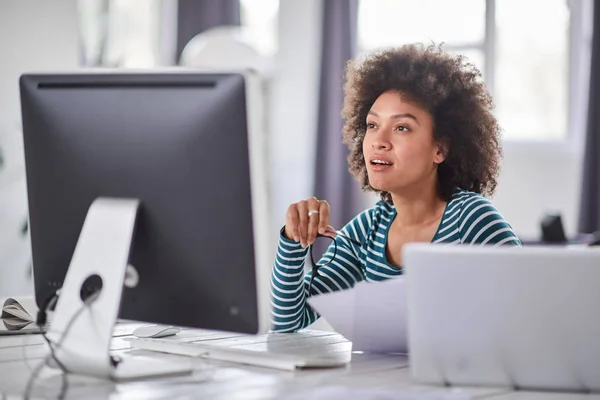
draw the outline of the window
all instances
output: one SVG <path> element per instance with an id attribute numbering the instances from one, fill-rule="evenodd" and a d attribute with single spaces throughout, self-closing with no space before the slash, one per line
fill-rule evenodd
<path id="1" fill-rule="evenodd" d="M 173 46 L 166 43 L 176 41 L 175 36 L 170 37 L 169 26 L 163 26 L 165 19 L 176 25 L 175 0 L 78 0 L 81 43 L 81 65 L 86 66 L 100 66 L 134 68 L 149 68 L 171 63 L 165 60 L 167 49 Z M 241 25 L 245 28 L 244 39 L 261 54 L 268 56 L 274 55 L 277 50 L 277 37 L 279 0 L 239 0 Z"/>
<path id="2" fill-rule="evenodd" d="M 569 74 L 569 36 L 570 12 L 565 0 L 521 0 L 517 1 L 496 1 L 496 45 L 494 93 L 494 99 L 497 106 L 497 116 L 507 136 L 512 138 L 541 139 L 560 139 L 565 137 L 567 132 Z"/>
<path id="3" fill-rule="evenodd" d="M 80 32 L 82 45 L 81 62 L 82 66 L 101 66 L 135 68 L 145 68 L 154 67 L 160 64 L 161 22 L 162 0 L 79 0 Z"/>
<path id="4" fill-rule="evenodd" d="M 423 0 L 418 2 L 407 0 L 362 0 L 359 2 L 357 39 L 359 51 L 363 52 L 382 47 L 396 46 L 401 44 L 419 42 L 426 44 L 433 42 L 438 43 L 445 43 L 444 48 L 449 51 L 464 54 L 483 71 L 483 54 L 485 38 L 485 2 L 481 0 Z"/>
<path id="5" fill-rule="evenodd" d="M 278 35 L 278 24 L 279 0 L 240 0 L 240 14 L 241 24 L 246 30 L 248 42 L 261 54 L 267 56 L 273 56 L 277 51 L 278 43 L 277 39 Z"/>
<path id="6" fill-rule="evenodd" d="M 510 140 L 559 140 L 567 138 L 570 98 L 574 93 L 568 89 L 575 78 L 570 72 L 572 50 L 569 43 L 579 43 L 571 40 L 573 11 L 581 12 L 582 0 L 425 0 L 418 2 L 406 0 L 361 0 L 359 4 L 358 25 L 358 44 L 360 53 L 380 47 L 416 42 L 443 44 L 446 50 L 464 55 L 479 68 L 494 99 L 496 107 L 494 112 L 503 130 L 504 138 Z"/>

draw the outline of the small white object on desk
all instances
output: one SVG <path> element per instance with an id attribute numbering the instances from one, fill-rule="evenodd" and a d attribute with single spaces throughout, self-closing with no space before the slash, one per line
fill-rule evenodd
<path id="1" fill-rule="evenodd" d="M 35 323 L 38 310 L 34 296 L 23 296 L 21 297 L 9 297 L 1 301 L 2 307 L 0 317 L 0 335 L 28 334 L 33 333 L 39 333 L 40 330 Z"/>
<path id="2" fill-rule="evenodd" d="M 32 296 L 25 296 L 23 297 L 9 297 L 2 302 L 2 309 L 1 318 L 17 318 L 25 321 L 34 322 L 38 309 L 35 300 Z"/>
<path id="3" fill-rule="evenodd" d="M 147 326 L 143 326 L 138 328 L 133 331 L 133 335 L 139 338 L 161 338 L 175 335 L 182 331 L 181 329 L 176 327 L 171 326 L 153 325 L 149 325 Z"/>

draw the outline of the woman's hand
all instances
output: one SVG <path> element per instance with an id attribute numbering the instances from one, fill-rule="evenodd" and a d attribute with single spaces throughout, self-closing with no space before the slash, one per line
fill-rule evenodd
<path id="1" fill-rule="evenodd" d="M 318 234 L 335 237 L 335 229 L 329 225 L 330 211 L 330 207 L 327 201 L 313 197 L 290 205 L 286 214 L 286 223 L 284 235 L 287 239 L 300 242 L 303 248 L 313 244 Z"/>

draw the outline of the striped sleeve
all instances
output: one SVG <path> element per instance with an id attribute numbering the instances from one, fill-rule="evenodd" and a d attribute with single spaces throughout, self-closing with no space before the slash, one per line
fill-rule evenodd
<path id="1" fill-rule="evenodd" d="M 472 245 L 508 245 L 521 246 L 521 243 L 511 227 L 489 200 L 479 195 L 476 195 L 466 200 L 463 204 L 459 220 L 459 226 L 460 242 Z"/>
<path id="2" fill-rule="evenodd" d="M 310 306 L 305 299 L 311 296 L 351 288 L 360 281 L 364 280 L 364 275 L 359 258 L 359 246 L 340 236 L 336 237 L 337 251 L 334 258 L 334 246 L 333 242 L 317 264 L 323 264 L 330 262 L 318 269 L 318 274 L 314 279 L 310 293 L 307 293 L 312 270 L 304 275 L 304 266 L 308 250 L 301 247 L 300 243 L 286 239 L 282 234 L 279 239 L 279 243 L 272 275 L 271 284 L 272 332 L 293 332 L 308 326 L 317 320 L 319 316 Z M 351 221 L 341 230 L 342 234 L 364 243 L 366 239 L 365 227 L 370 226 L 372 215 L 372 209 L 360 214 Z"/>

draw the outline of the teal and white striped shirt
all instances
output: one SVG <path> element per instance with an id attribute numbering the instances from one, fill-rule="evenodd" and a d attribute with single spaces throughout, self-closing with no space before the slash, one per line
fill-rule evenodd
<path id="1" fill-rule="evenodd" d="M 372 208 L 361 213 L 340 230 L 343 234 L 359 241 L 361 246 L 339 236 L 335 238 L 337 245 L 337 254 L 329 264 L 319 268 L 319 274 L 314 278 L 310 294 L 307 292 L 312 272 L 304 273 L 304 263 L 309 249 L 303 249 L 299 243 L 280 236 L 277 254 L 271 280 L 272 300 L 272 330 L 279 332 L 293 332 L 308 326 L 320 317 L 305 300 L 308 296 L 352 288 L 357 283 L 364 280 L 370 282 L 382 281 L 402 274 L 402 269 L 394 267 L 387 262 L 385 249 L 389 227 L 396 214 L 394 205 L 380 201 Z M 432 239 L 432 243 L 496 245 L 522 245 L 509 225 L 490 202 L 479 194 L 467 191 L 456 191 L 448 202 L 437 230 Z M 330 260 L 333 253 L 333 242 L 319 263 Z"/>

